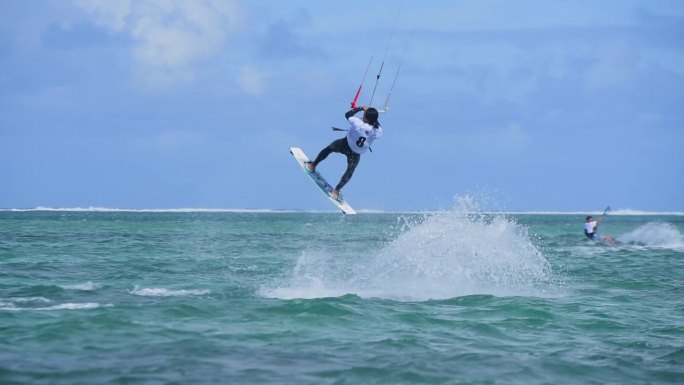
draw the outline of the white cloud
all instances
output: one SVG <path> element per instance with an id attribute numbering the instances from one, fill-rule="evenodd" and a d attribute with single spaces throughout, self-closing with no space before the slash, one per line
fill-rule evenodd
<path id="1" fill-rule="evenodd" d="M 640 59 L 636 49 L 626 42 L 612 42 L 601 44 L 597 48 L 597 60 L 589 69 L 585 75 L 585 86 L 590 90 L 613 89 L 620 89 L 631 86 L 635 79 L 636 75 L 636 70 Z"/>
<path id="2" fill-rule="evenodd" d="M 123 31 L 126 26 L 126 19 L 131 13 L 133 0 L 120 0 L 116 1 L 106 0 L 73 0 L 76 5 L 94 16 L 96 24 L 106 27 L 111 30 L 116 32 Z"/>
<path id="3" fill-rule="evenodd" d="M 314 68 L 302 74 L 302 78 L 299 83 L 309 92 L 319 95 L 329 91 L 334 85 L 334 80 L 329 71 L 319 68 Z"/>
<path id="4" fill-rule="evenodd" d="M 177 82 L 186 82 L 193 79 L 192 66 L 197 63 L 210 58 L 220 53 L 226 44 L 230 33 L 239 25 L 243 11 L 239 4 L 234 0 L 195 0 L 191 1 L 175 0 L 122 0 L 118 1 L 100 0 L 74 0 L 75 4 L 93 16 L 95 23 L 114 33 L 122 33 L 131 37 L 135 43 L 131 53 L 136 64 L 140 79 L 153 79 L 145 85 L 156 87 Z"/>
<path id="5" fill-rule="evenodd" d="M 238 74 L 237 81 L 238 85 L 243 92 L 249 95 L 256 96 L 263 94 L 267 86 L 267 80 L 270 75 L 251 66 L 247 65 L 243 65 L 240 69 Z"/>

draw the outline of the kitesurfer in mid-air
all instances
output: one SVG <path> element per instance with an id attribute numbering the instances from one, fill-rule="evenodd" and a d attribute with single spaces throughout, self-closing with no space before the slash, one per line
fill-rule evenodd
<path id="1" fill-rule="evenodd" d="M 307 162 L 306 167 L 310 172 L 314 172 L 318 164 L 326 158 L 330 153 L 335 152 L 340 153 L 345 155 L 347 159 L 347 168 L 339 182 L 331 192 L 330 196 L 337 200 L 340 194 L 340 190 L 344 187 L 351 178 L 360 160 L 360 156 L 367 151 L 375 140 L 382 136 L 383 130 L 378 120 L 378 112 L 375 108 L 364 106 L 353 108 L 344 115 L 351 124 L 346 137 L 335 140 L 322 150 L 313 162 Z M 354 115 L 361 111 L 365 111 L 361 120 Z"/>

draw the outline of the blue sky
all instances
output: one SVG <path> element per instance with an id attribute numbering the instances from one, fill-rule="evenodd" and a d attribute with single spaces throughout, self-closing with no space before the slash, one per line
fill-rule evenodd
<path id="1" fill-rule="evenodd" d="M 455 197 L 471 194 L 484 205 L 512 211 L 599 211 L 605 207 L 654 211 L 684 211 L 684 3 L 680 1 L 406 1 L 402 1 L 130 0 L 1 1 L 0 9 L 0 207 L 220 208 L 334 210 L 298 167 L 288 150 L 297 145 L 311 156 L 340 135 L 329 128 L 346 126 L 344 116 L 372 55 L 374 60 L 360 100 L 367 105 L 381 61 L 385 64 L 373 104 L 382 106 L 399 63 L 402 67 L 386 115 L 380 116 L 386 134 L 363 159 L 343 194 L 359 210 L 431 210 L 452 207 Z M 333 154 L 318 168 L 334 185 L 345 168 L 344 156 Z M 398 28 L 390 40 L 395 18 Z"/>

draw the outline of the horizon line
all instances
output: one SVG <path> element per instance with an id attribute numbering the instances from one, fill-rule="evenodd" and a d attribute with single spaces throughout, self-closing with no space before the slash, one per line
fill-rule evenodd
<path id="1" fill-rule="evenodd" d="M 120 212 L 143 213 L 256 213 L 338 213 L 337 210 L 280 209 L 227 208 L 113 208 L 92 206 L 88 207 L 48 207 L 38 206 L 33 208 L 0 208 L 0 212 L 34 212 L 38 211 L 53 212 Z M 600 210 L 579 211 L 575 210 L 562 211 L 556 210 L 534 210 L 508 211 L 477 210 L 473 211 L 465 211 L 472 213 L 495 214 L 528 215 L 590 215 L 601 214 Z M 684 211 L 653 211 L 629 209 L 618 209 L 610 211 L 610 215 L 634 216 L 661 215 L 684 216 Z M 363 214 L 392 214 L 396 213 L 417 214 L 425 214 L 452 211 L 447 209 L 437 210 L 375 210 L 368 209 L 357 211 Z"/>

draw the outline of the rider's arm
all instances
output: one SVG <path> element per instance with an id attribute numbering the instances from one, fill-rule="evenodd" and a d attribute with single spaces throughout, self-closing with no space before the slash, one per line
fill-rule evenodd
<path id="1" fill-rule="evenodd" d="M 349 110 L 350 111 L 346 112 L 345 117 L 347 120 L 354 115 L 359 112 L 364 110 L 366 109 L 362 106 L 363 107 L 359 107 Z"/>
<path id="2" fill-rule="evenodd" d="M 605 215 L 606 214 L 603 214 L 596 220 L 597 224 L 601 222 L 604 219 Z"/>

